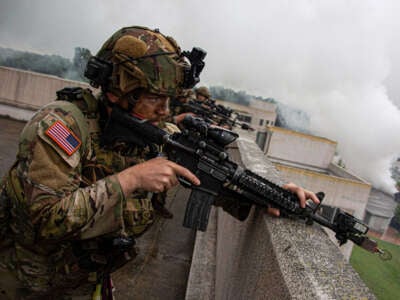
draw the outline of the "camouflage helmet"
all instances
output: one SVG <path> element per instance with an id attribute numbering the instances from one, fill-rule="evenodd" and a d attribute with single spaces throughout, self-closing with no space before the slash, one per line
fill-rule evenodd
<path id="1" fill-rule="evenodd" d="M 188 64 L 182 55 L 179 47 L 174 39 L 163 35 L 157 29 L 153 30 L 145 27 L 134 26 L 122 28 L 111 36 L 104 44 L 96 56 L 100 59 L 112 63 L 112 72 L 111 79 L 107 83 L 102 85 L 103 89 L 111 92 L 119 97 L 123 96 L 139 88 L 143 88 L 152 93 L 173 96 L 181 93 L 185 69 L 188 68 Z"/>
<path id="2" fill-rule="evenodd" d="M 208 88 L 204 86 L 202 86 L 200 87 L 196 89 L 195 88 L 196 95 L 198 94 L 203 96 L 207 98 L 208 100 L 211 96 L 211 95 Z"/>
<path id="3" fill-rule="evenodd" d="M 180 95 L 177 97 L 192 98 L 193 98 L 194 94 L 193 90 L 191 89 L 184 89 Z"/>

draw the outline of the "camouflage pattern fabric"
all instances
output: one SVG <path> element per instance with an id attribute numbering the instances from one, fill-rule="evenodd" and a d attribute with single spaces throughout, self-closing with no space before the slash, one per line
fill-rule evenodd
<path id="1" fill-rule="evenodd" d="M 179 133 L 180 131 L 180 129 L 174 124 L 169 122 L 165 122 L 162 126 L 162 130 L 163 129 L 169 134 Z"/>
<path id="2" fill-rule="evenodd" d="M 170 107 L 170 111 L 168 117 L 166 118 L 166 122 L 173 123 L 175 123 L 174 117 L 180 114 L 187 112 L 184 106 L 184 103 L 181 102 L 177 99 L 175 98 L 171 100 Z"/>
<path id="3" fill-rule="evenodd" d="M 210 92 L 208 88 L 204 86 L 200 86 L 202 87 L 199 87 L 195 89 L 195 93 L 203 96 L 207 98 L 207 99 L 211 97 L 211 96 Z"/>
<path id="4" fill-rule="evenodd" d="M 116 173 L 139 161 L 135 155 L 126 156 L 114 151 L 101 149 L 99 145 L 100 132 L 98 118 L 90 119 L 74 104 L 64 101 L 56 101 L 42 108 L 26 125 L 21 134 L 17 162 L 3 181 L 4 188 L 7 192 L 11 205 L 11 216 L 8 235 L 0 245 L 0 291 L 12 299 L 35 299 L 41 297 L 45 299 L 61 299 L 63 294 L 67 299 L 71 295 L 89 295 L 94 288 L 98 274 L 106 271 L 101 268 L 107 264 L 102 261 L 102 255 L 122 256 L 126 253 L 112 253 L 112 249 L 106 254 L 103 245 L 113 237 L 125 237 L 140 234 L 153 222 L 153 213 L 150 199 L 146 192 L 138 193 L 126 199 L 123 194 Z M 83 253 L 91 260 L 94 253 L 99 259 L 86 270 L 82 265 L 83 256 L 76 252 L 76 243 L 82 249 L 90 249 Z M 52 133 L 52 129 L 61 130 L 62 134 Z"/>
<path id="5" fill-rule="evenodd" d="M 138 88 L 143 88 L 152 93 L 173 96 L 178 95 L 182 93 L 182 86 L 184 79 L 184 72 L 188 65 L 182 57 L 180 48 L 172 37 L 165 36 L 157 30 L 152 30 L 145 27 L 134 26 L 122 28 L 112 35 L 104 44 L 96 56 L 104 60 L 113 62 L 114 64 L 112 77 L 116 79 L 106 86 L 107 90 L 120 97 L 129 93 Z"/>
<path id="6" fill-rule="evenodd" d="M 174 106 L 170 113 L 172 117 L 173 117 L 185 112 L 184 106 L 182 105 L 178 105 Z"/>

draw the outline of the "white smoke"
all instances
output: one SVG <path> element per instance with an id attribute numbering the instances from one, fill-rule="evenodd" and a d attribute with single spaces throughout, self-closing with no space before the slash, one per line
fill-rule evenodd
<path id="1" fill-rule="evenodd" d="M 95 53 L 107 37 L 120 27 L 134 24 L 160 28 L 162 32 L 174 36 L 184 50 L 198 45 L 207 50 L 206 67 L 202 75 L 202 82 L 207 85 L 221 85 L 265 97 L 273 97 L 279 101 L 306 111 L 310 118 L 310 129 L 318 134 L 337 141 L 340 153 L 349 168 L 378 187 L 393 191 L 389 170 L 390 162 L 400 154 L 400 112 L 393 103 L 400 104 L 400 86 L 398 78 L 400 73 L 400 22 L 397 13 L 400 9 L 400 1 L 348 0 L 314 1 L 310 0 L 287 1 L 259 0 L 239 1 L 231 0 L 215 1 L 211 0 L 129 1 L 54 1 L 2 0 L 0 4 L 0 46 L 72 56 L 74 46 L 86 47 Z"/>

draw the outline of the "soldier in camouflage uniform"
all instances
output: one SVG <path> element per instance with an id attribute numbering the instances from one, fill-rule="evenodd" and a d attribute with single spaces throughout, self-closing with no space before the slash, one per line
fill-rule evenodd
<path id="1" fill-rule="evenodd" d="M 196 100 L 201 102 L 205 102 L 211 98 L 211 95 L 208 88 L 204 86 L 202 86 L 195 89 Z"/>
<path id="2" fill-rule="evenodd" d="M 2 181 L 0 223 L 7 226 L 1 228 L 0 267 L 0 291 L 2 299 L 73 299 L 76 295 L 90 300 L 94 292 L 104 298 L 111 295 L 110 273 L 135 256 L 133 238 L 143 233 L 153 221 L 153 209 L 148 194 L 152 192 L 162 192 L 177 184 L 177 176 L 183 176 L 195 184 L 199 184 L 198 178 L 188 170 L 164 158 L 156 158 L 146 161 L 139 149 L 127 149 L 122 145 L 101 145 L 102 129 L 113 106 L 117 105 L 129 112 L 134 104 L 136 95 L 144 101 L 151 101 L 155 95 L 164 99 L 179 94 L 183 78 L 183 70 L 187 64 L 181 57 L 179 48 L 174 40 L 158 32 L 141 27 L 124 28 L 113 35 L 104 45 L 97 56 L 100 60 L 110 62 L 112 73 L 101 85 L 103 93 L 96 99 L 89 90 L 74 90 L 73 97 L 67 97 L 68 101 L 56 101 L 45 106 L 30 120 L 22 132 L 16 162 Z"/>
<path id="3" fill-rule="evenodd" d="M 87 76 L 102 88 L 101 96 L 95 98 L 89 90 L 75 89 L 65 90 L 58 95 L 61 100 L 50 103 L 39 110 L 22 131 L 16 162 L 1 181 L 0 204 L 0 299 L 112 299 L 110 273 L 135 257 L 134 238 L 142 234 L 153 221 L 154 215 L 150 198 L 152 193 L 161 193 L 178 184 L 177 176 L 182 176 L 195 185 L 200 185 L 198 178 L 187 169 L 164 158 L 148 158 L 149 150 L 138 147 L 127 147 L 123 142 L 112 145 L 102 144 L 102 134 L 114 107 L 118 106 L 128 113 L 135 113 L 154 122 L 160 122 L 167 109 L 168 98 L 181 94 L 185 75 L 188 67 L 175 41 L 157 31 L 142 27 L 127 27 L 116 32 L 105 44 L 93 60 L 89 62 Z M 241 220 L 247 217 L 249 206 L 240 202 L 224 202 L 221 197 L 218 204 Z M 317 198 L 295 185 L 287 185 L 289 189 L 298 194 L 304 208 L 306 198 Z M 161 109 L 144 112 L 138 108 L 147 103 L 152 103 Z"/>
<path id="4" fill-rule="evenodd" d="M 169 97 L 162 97 L 155 95 L 147 95 L 143 90 L 138 90 L 134 95 L 134 103 L 132 113 L 136 118 L 148 120 L 154 125 L 166 131 L 170 134 L 181 131 L 179 129 L 174 123 L 166 122 L 170 114 Z M 165 190 L 164 192 L 154 193 L 151 199 L 152 205 L 156 214 L 166 218 L 172 218 L 173 214 L 165 207 L 167 194 Z M 157 149 L 152 149 L 153 154 L 149 153 L 149 149 L 142 149 L 142 156 L 165 156 L 162 147 L 157 146 Z"/>
<path id="5" fill-rule="evenodd" d="M 195 115 L 192 113 L 187 111 L 187 110 L 184 105 L 193 99 L 194 94 L 192 90 L 191 89 L 187 89 L 183 91 L 181 95 L 179 95 L 171 100 L 170 109 L 170 113 L 168 117 L 167 118 L 168 121 L 178 125 L 184 119 L 187 114 L 191 115 Z"/>

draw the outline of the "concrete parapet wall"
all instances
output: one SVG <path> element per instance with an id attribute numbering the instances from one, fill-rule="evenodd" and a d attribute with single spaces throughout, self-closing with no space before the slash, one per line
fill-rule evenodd
<path id="1" fill-rule="evenodd" d="M 213 209 L 208 229 L 205 233 L 199 232 L 197 235 L 191 270 L 187 288 L 186 299 L 376 299 L 324 231 L 318 225 L 308 226 L 301 222 L 282 218 L 274 218 L 266 215 L 258 209 L 253 209 L 247 221 L 239 222 L 220 209 Z M 244 139 L 239 139 L 238 144 L 242 162 L 245 167 L 279 184 L 279 176 L 269 161 L 265 159 L 262 153 L 254 142 Z"/>
<path id="2" fill-rule="evenodd" d="M 68 86 L 79 86 L 85 88 L 91 88 L 88 84 L 82 82 L 67 80 L 54 76 L 16 69 L 4 67 L 0 67 L 0 113 L 4 116 L 9 116 L 15 119 L 24 120 L 29 120 L 32 115 L 32 113 L 42 106 L 56 99 L 56 91 Z"/>

